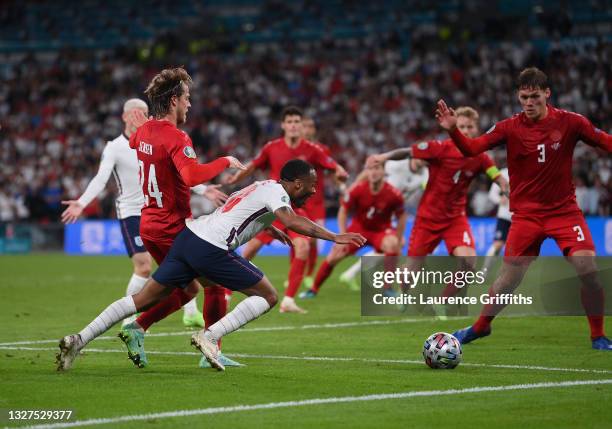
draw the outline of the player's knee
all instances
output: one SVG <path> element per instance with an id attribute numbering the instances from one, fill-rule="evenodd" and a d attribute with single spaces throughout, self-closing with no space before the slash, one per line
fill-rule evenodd
<path id="1" fill-rule="evenodd" d="M 299 259 L 303 259 L 304 260 L 308 258 L 310 248 L 310 244 L 307 239 L 299 238 L 293 239 L 295 257 Z"/>
<path id="2" fill-rule="evenodd" d="M 399 251 L 399 239 L 394 235 L 389 235 L 384 238 L 381 246 L 384 253 L 398 253 Z"/>
<path id="3" fill-rule="evenodd" d="M 134 268 L 134 273 L 141 277 L 148 278 L 151 274 L 152 268 L 152 264 L 150 256 L 146 253 L 137 253 L 132 257 Z"/>

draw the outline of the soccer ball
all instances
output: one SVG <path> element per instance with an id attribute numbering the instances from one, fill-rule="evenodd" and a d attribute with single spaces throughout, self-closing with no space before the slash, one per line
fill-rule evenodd
<path id="1" fill-rule="evenodd" d="M 442 332 L 432 334 L 425 342 L 423 350 L 423 355 L 425 362 L 430 368 L 437 369 L 453 369 L 458 366 L 462 359 L 462 350 L 461 345 L 457 338 L 450 334 Z"/>

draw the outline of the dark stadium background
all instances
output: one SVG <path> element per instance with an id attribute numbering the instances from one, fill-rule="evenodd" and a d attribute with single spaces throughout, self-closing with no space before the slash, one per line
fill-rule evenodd
<path id="1" fill-rule="evenodd" d="M 193 76 L 192 105 L 184 130 L 190 133 L 201 161 L 229 153 L 247 162 L 267 140 L 280 134 L 278 115 L 285 104 L 298 104 L 317 121 L 320 141 L 330 146 L 354 179 L 367 155 L 426 139 L 444 138 L 433 116 L 435 101 L 442 96 L 452 105 L 471 105 L 480 111 L 483 132 L 496 121 L 520 110 L 514 96 L 514 77 L 526 65 L 537 65 L 551 77 L 554 105 L 584 114 L 598 127 L 612 132 L 612 1 L 550 1 L 546 0 L 448 1 L 380 0 L 376 2 L 317 0 L 299 2 L 238 0 L 108 1 L 2 1 L 0 6 L 0 238 L 26 237 L 36 250 L 62 249 L 63 227 L 59 222 L 60 200 L 78 198 L 95 172 L 105 142 L 121 133 L 120 109 L 126 98 L 142 97 L 147 82 L 160 68 L 183 64 Z M 610 216 L 612 160 L 580 144 L 573 164 L 578 201 L 586 215 Z M 495 211 L 484 203 L 488 185 L 484 177 L 476 181 L 471 189 L 470 215 L 495 215 Z M 114 218 L 114 184 L 109 183 L 109 191 L 86 210 L 87 218 Z M 336 215 L 337 193 L 331 185 L 326 191 L 329 217 Z M 500 166 L 504 166 L 503 150 L 494 154 Z"/>

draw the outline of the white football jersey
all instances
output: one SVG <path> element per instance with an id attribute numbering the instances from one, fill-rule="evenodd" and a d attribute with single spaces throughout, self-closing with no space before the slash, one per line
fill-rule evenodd
<path id="1" fill-rule="evenodd" d="M 497 183 L 492 183 L 489 193 L 489 199 L 498 206 L 497 218 L 503 219 L 511 221 L 512 214 L 509 209 L 508 199 L 505 205 L 500 204 L 501 198 L 500 193 L 501 189 Z M 508 181 L 509 179 L 508 168 L 504 168 L 500 170 L 501 175 Z"/>
<path id="2" fill-rule="evenodd" d="M 280 183 L 273 180 L 268 180 L 254 183 L 247 187 L 232 194 L 223 206 L 219 207 L 212 213 L 187 222 L 187 227 L 200 238 L 222 249 L 233 250 L 245 243 L 271 224 L 275 219 L 274 211 L 282 207 L 291 207 L 290 198 Z"/>
<path id="3" fill-rule="evenodd" d="M 115 179 L 119 193 L 116 202 L 117 218 L 122 219 L 132 216 L 140 216 L 144 202 L 144 198 L 139 181 L 139 166 L 136 151 L 130 148 L 129 141 L 124 134 L 107 143 L 102 155 L 98 172 L 90 182 L 87 188 L 78 201 L 84 208 L 104 189 L 112 172 Z"/>
<path id="4" fill-rule="evenodd" d="M 390 160 L 385 162 L 385 168 L 386 180 L 393 186 L 401 191 L 406 201 L 416 191 L 423 188 L 423 185 L 428 181 L 428 168 L 423 168 L 419 173 L 414 173 L 410 168 L 410 159 L 404 160 Z"/>

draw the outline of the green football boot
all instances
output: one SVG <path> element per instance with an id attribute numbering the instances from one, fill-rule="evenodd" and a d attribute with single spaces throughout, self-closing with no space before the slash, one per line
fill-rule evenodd
<path id="1" fill-rule="evenodd" d="M 230 366 L 231 367 L 236 367 L 245 366 L 245 365 L 235 361 L 231 359 L 224 355 L 220 351 L 219 358 L 219 362 L 222 364 L 226 367 Z M 211 368 L 210 364 L 204 356 L 203 355 L 198 366 L 201 368 Z"/>
<path id="2" fill-rule="evenodd" d="M 205 324 L 202 312 L 197 311 L 189 316 L 185 313 L 184 312 L 183 319 L 183 323 L 185 327 L 191 327 L 202 328 L 206 325 Z"/>
<path id="3" fill-rule="evenodd" d="M 125 344 L 128 350 L 128 358 L 139 368 L 143 368 L 147 366 L 148 362 L 144 348 L 144 332 L 133 323 L 130 323 L 122 328 L 118 334 L 118 336 Z"/>

